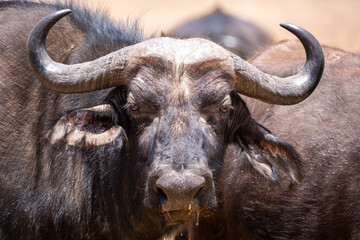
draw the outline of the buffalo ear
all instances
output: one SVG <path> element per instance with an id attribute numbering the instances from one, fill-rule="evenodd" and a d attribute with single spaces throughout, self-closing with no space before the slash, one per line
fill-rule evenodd
<path id="1" fill-rule="evenodd" d="M 84 147 L 99 146 L 108 144 L 116 140 L 120 137 L 126 137 L 125 132 L 122 127 L 116 124 L 114 119 L 116 115 L 112 107 L 108 104 L 104 104 L 89 108 L 81 109 L 71 112 L 61 117 L 48 133 L 48 138 L 51 143 L 64 143 L 73 146 L 86 146 Z"/>
<path id="2" fill-rule="evenodd" d="M 242 157 L 246 159 L 254 169 L 264 176 L 274 181 L 279 181 L 283 175 L 289 177 L 292 183 L 298 183 L 302 178 L 302 169 L 300 156 L 292 146 L 278 138 L 265 128 L 257 123 L 253 120 L 251 120 L 251 127 L 237 134 L 234 140 L 238 143 L 242 151 Z"/>

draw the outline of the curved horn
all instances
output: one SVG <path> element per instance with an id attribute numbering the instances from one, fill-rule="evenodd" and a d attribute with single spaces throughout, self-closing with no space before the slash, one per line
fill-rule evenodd
<path id="1" fill-rule="evenodd" d="M 234 88 L 241 94 L 273 104 L 288 105 L 295 104 L 305 99 L 313 92 L 320 80 L 324 69 L 324 56 L 321 45 L 312 34 L 302 28 L 292 24 L 279 24 L 292 33 L 300 40 L 304 47 L 306 52 L 306 62 L 301 71 L 297 74 L 293 76 L 282 78 L 264 73 L 257 69 L 253 66 L 239 57 L 233 54 L 230 54 L 234 61 L 234 70 L 237 76 Z"/>
<path id="2" fill-rule="evenodd" d="M 52 26 L 62 18 L 72 11 L 68 9 L 64 9 L 53 13 L 43 18 L 33 29 L 28 38 L 27 45 L 27 50 L 28 58 L 35 74 L 41 81 L 45 85 L 49 88 L 55 91 L 65 93 L 73 93 L 88 92 L 118 86 L 124 84 L 125 80 L 122 74 L 125 68 L 131 46 L 123 48 L 119 50 L 92 61 L 78 64 L 68 65 L 55 62 L 51 59 L 46 50 L 45 43 L 46 38 Z"/>

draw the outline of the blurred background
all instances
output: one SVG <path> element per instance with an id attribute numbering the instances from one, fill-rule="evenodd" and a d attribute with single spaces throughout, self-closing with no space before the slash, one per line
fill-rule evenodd
<path id="1" fill-rule="evenodd" d="M 257 26 L 266 32 L 275 42 L 283 39 L 294 38 L 291 34 L 279 27 L 279 23 L 286 22 L 290 22 L 299 25 L 313 33 L 321 43 L 351 51 L 360 52 L 360 0 L 302 0 L 83 0 L 84 5 L 90 6 L 93 9 L 108 9 L 111 18 L 115 20 L 132 19 L 140 19 L 140 23 L 146 33 L 161 32 L 167 33 L 172 31 L 176 27 L 187 21 L 204 16 L 212 12 L 216 9 L 221 9 L 222 12 L 249 22 Z"/>

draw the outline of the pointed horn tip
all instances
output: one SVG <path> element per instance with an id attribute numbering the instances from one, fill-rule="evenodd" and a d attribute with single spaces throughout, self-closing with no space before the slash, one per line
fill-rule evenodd
<path id="1" fill-rule="evenodd" d="M 280 26 L 284 28 L 289 31 L 291 31 L 296 29 L 300 29 L 304 30 L 302 28 L 294 24 L 290 23 L 280 23 Z"/>
<path id="2" fill-rule="evenodd" d="M 72 10 L 70 9 L 63 9 L 59 10 L 55 12 L 54 12 L 43 19 L 50 19 L 53 21 L 45 21 L 49 23 L 53 22 L 54 25 L 58 20 L 59 20 L 72 12 Z"/>
<path id="3" fill-rule="evenodd" d="M 58 20 L 64 17 L 72 12 L 72 10 L 70 9 L 61 9 L 63 10 L 59 10 L 57 11 L 52 14 L 52 18 Z"/>
<path id="4" fill-rule="evenodd" d="M 65 16 L 72 12 L 72 10 L 68 9 L 61 9 L 63 10 L 59 10 L 47 16 L 46 16 L 37 23 L 34 27 L 29 35 L 28 40 L 28 44 L 30 40 L 34 38 L 40 38 L 40 36 L 42 36 L 46 37 L 51 27 L 58 21 Z"/>
<path id="5" fill-rule="evenodd" d="M 39 42 L 44 42 L 47 35 L 51 27 L 59 20 L 65 16 L 72 12 L 72 10 L 70 9 L 63 9 L 55 12 L 41 19 L 34 27 L 30 33 L 27 40 L 27 49 L 34 49 L 36 44 Z M 38 39 L 41 41 L 36 41 Z"/>
<path id="6" fill-rule="evenodd" d="M 63 9 L 61 10 L 60 10 L 56 12 L 55 13 L 55 14 L 64 16 L 72 12 L 72 10 L 70 9 Z"/>

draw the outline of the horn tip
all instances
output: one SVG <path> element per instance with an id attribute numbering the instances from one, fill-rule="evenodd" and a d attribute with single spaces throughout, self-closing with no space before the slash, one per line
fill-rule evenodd
<path id="1" fill-rule="evenodd" d="M 280 23 L 280 26 L 290 31 L 294 29 L 299 29 L 300 27 L 294 24 L 290 23 Z"/>
<path id="2" fill-rule="evenodd" d="M 59 15 L 64 16 L 72 12 L 72 10 L 70 9 L 64 9 L 57 11 L 56 14 Z"/>

